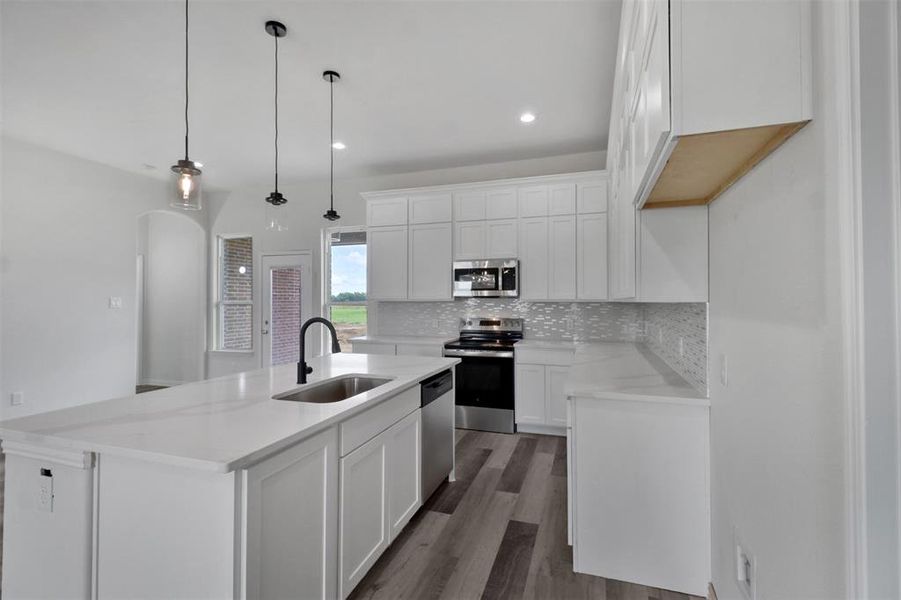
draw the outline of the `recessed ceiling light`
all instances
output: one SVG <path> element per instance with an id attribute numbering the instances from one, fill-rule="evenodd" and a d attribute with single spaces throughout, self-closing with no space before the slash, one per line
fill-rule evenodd
<path id="1" fill-rule="evenodd" d="M 333 148 L 337 150 L 342 150 L 346 148 L 346 146 L 343 142 L 339 141 L 337 141 L 332 144 Z"/>
<path id="2" fill-rule="evenodd" d="M 523 123 L 531 123 L 535 121 L 536 117 L 534 113 L 528 112 L 523 112 L 520 117 L 520 121 Z"/>

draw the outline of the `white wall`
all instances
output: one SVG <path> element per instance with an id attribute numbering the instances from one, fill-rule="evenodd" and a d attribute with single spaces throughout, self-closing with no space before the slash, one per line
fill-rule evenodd
<path id="1" fill-rule="evenodd" d="M 9 418 L 133 393 L 136 373 L 135 260 L 137 215 L 151 210 L 167 208 L 167 186 L 164 182 L 132 174 L 4 137 L 2 141 L 2 230 L 0 234 L 3 327 L 0 336 L 0 417 Z M 9 395 L 13 390 L 25 392 L 25 405 L 10 407 Z M 122 297 L 122 310 L 108 309 L 110 296 Z"/>
<path id="2" fill-rule="evenodd" d="M 845 430 L 842 380 L 839 254 L 837 129 L 840 119 L 831 87 L 839 62 L 830 56 L 831 40 L 823 21 L 833 4 L 814 3 L 814 120 L 710 206 L 709 384 L 711 405 L 712 551 L 713 582 L 720 600 L 743 598 L 734 580 L 734 532 L 757 559 L 758 599 L 841 598 L 845 593 Z M 728 356 L 728 386 L 720 381 L 721 359 Z"/>
<path id="3" fill-rule="evenodd" d="M 595 152 L 538 159 L 385 176 L 349 179 L 336 182 L 336 209 L 342 217 L 338 222 L 329 222 L 321 217 L 328 207 L 329 189 L 327 180 L 298 185 L 281 185 L 280 190 L 289 200 L 283 208 L 288 231 L 274 232 L 265 230 L 266 204 L 263 199 L 272 191 L 268 186 L 233 191 L 224 202 L 210 203 L 210 242 L 214 245 L 218 234 L 252 234 L 254 246 L 254 264 L 259 273 L 260 255 L 266 252 L 297 250 L 311 250 L 314 258 L 314 315 L 321 312 L 320 272 L 321 268 L 321 230 L 328 226 L 365 225 L 365 204 L 359 194 L 366 191 L 422 186 L 603 169 L 605 162 L 605 152 Z M 208 377 L 260 367 L 259 337 L 257 333 L 254 352 L 210 352 L 208 359 Z M 318 348 L 319 331 L 310 330 L 308 348 Z M 255 310 L 260 306 L 260 276 L 254 281 Z M 255 321 L 260 317 L 257 310 Z M 216 256 L 212 249 L 210 257 Z"/>
<path id="4" fill-rule="evenodd" d="M 199 224 L 186 215 L 165 211 L 154 211 L 138 218 L 139 253 L 144 255 L 144 303 L 141 342 L 141 383 L 159 385 L 173 385 L 202 379 L 204 375 L 206 340 L 206 292 L 207 288 L 206 233 Z"/>

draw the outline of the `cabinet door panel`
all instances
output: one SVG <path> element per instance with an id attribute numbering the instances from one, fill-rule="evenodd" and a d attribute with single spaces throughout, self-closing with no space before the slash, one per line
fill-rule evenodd
<path id="1" fill-rule="evenodd" d="M 467 221 L 455 223 L 454 228 L 454 256 L 456 260 L 477 260 L 485 258 L 485 248 L 486 226 L 485 221 Z"/>
<path id="2" fill-rule="evenodd" d="M 368 266 L 369 295 L 372 299 L 387 300 L 405 300 L 407 296 L 407 226 L 400 227 L 377 227 L 368 229 Z"/>
<path id="3" fill-rule="evenodd" d="M 408 201 L 409 205 L 409 224 L 415 224 L 449 222 L 452 220 L 452 201 L 451 194 L 447 193 L 436 193 L 434 194 L 425 194 L 410 196 Z"/>
<path id="4" fill-rule="evenodd" d="M 420 469 L 421 453 L 421 410 L 416 410 L 387 430 L 388 460 L 388 497 L 390 537 L 394 539 L 409 521 L 421 505 Z"/>
<path id="5" fill-rule="evenodd" d="M 409 300 L 448 300 L 452 299 L 451 280 L 452 258 L 452 229 L 451 222 L 425 225 L 412 225 L 409 230 Z"/>
<path id="6" fill-rule="evenodd" d="M 371 227 L 401 225 L 407 225 L 407 197 L 397 197 L 395 198 L 384 198 L 372 199 L 367 202 L 367 225 Z"/>
<path id="7" fill-rule="evenodd" d="M 335 430 L 330 430 L 280 453 L 252 467 L 245 472 L 246 571 L 245 596 L 249 598 L 267 598 L 276 599 L 296 596 L 297 590 L 304 589 L 310 598 L 330 599 L 336 596 L 337 566 L 337 443 Z"/>
<path id="8" fill-rule="evenodd" d="M 548 298 L 548 222 L 547 218 L 520 219 L 519 245 L 521 297 L 527 299 L 539 300 Z"/>
<path id="9" fill-rule="evenodd" d="M 477 221 L 486 219 L 486 196 L 485 192 L 479 191 L 454 192 L 454 221 Z"/>
<path id="10" fill-rule="evenodd" d="M 567 377 L 569 371 L 569 367 L 556 366 L 546 366 L 546 417 L 548 425 L 564 427 L 567 425 L 567 400 L 564 392 L 564 388 Z"/>
<path id="11" fill-rule="evenodd" d="M 520 188 L 518 193 L 519 203 L 519 216 L 527 218 L 529 217 L 548 216 L 548 199 L 549 195 L 547 186 L 532 186 Z"/>
<path id="12" fill-rule="evenodd" d="M 359 582 L 389 544 L 389 535 L 387 517 L 388 490 L 387 481 L 387 437 L 384 432 L 341 459 L 340 475 L 341 481 L 340 550 L 341 597 L 345 598 Z M 301 504 L 294 510 L 303 510 Z"/>
<path id="13" fill-rule="evenodd" d="M 608 182 L 604 180 L 602 181 L 587 183 L 579 183 L 577 191 L 577 211 L 579 214 L 607 212 L 608 200 Z"/>
<path id="14" fill-rule="evenodd" d="M 608 254 L 607 233 L 608 229 L 607 214 L 603 213 L 579 215 L 577 219 L 577 295 L 579 299 L 592 300 L 606 300 L 608 291 Z"/>
<path id="15" fill-rule="evenodd" d="M 515 419 L 517 424 L 544 424 L 546 415 L 545 391 L 545 367 L 541 365 L 535 365 L 517 364 L 515 372 Z"/>
<path id="16" fill-rule="evenodd" d="M 576 295 L 576 218 L 572 216 L 559 216 L 550 218 L 548 222 L 549 244 L 548 297 L 552 299 L 575 299 Z"/>
<path id="17" fill-rule="evenodd" d="M 513 258 L 517 257 L 518 249 L 518 224 L 516 219 L 508 219 L 507 220 L 487 221 L 486 226 L 487 250 L 485 258 Z"/>
<path id="18" fill-rule="evenodd" d="M 504 188 L 502 189 L 489 190 L 486 194 L 486 210 L 485 217 L 488 219 L 510 219 L 518 217 L 518 209 L 517 192 L 516 188 Z"/>
<path id="19" fill-rule="evenodd" d="M 553 215 L 568 215 L 576 213 L 576 184 L 568 183 L 566 184 L 557 184 L 550 186 L 549 191 L 548 210 L 548 214 Z"/>

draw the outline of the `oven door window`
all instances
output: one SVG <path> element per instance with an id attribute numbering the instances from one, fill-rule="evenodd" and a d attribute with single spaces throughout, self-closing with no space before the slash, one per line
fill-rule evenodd
<path id="1" fill-rule="evenodd" d="M 512 410 L 514 406 L 514 361 L 510 358 L 501 358 L 480 357 L 476 358 L 463 358 L 461 363 L 456 366 L 456 404 L 463 406 L 473 406 Z"/>
<path id="2" fill-rule="evenodd" d="M 454 281 L 455 289 L 461 290 L 484 291 L 496 291 L 499 289 L 498 274 L 498 270 L 490 268 L 479 269 L 474 267 L 473 269 L 455 269 L 454 274 Z"/>

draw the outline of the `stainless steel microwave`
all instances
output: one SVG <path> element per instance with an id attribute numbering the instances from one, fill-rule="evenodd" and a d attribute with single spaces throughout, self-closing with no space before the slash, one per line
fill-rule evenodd
<path id="1" fill-rule="evenodd" d="M 490 259 L 471 261 L 457 261 L 453 263 L 453 297 L 518 297 L 519 279 L 518 259 Z"/>

